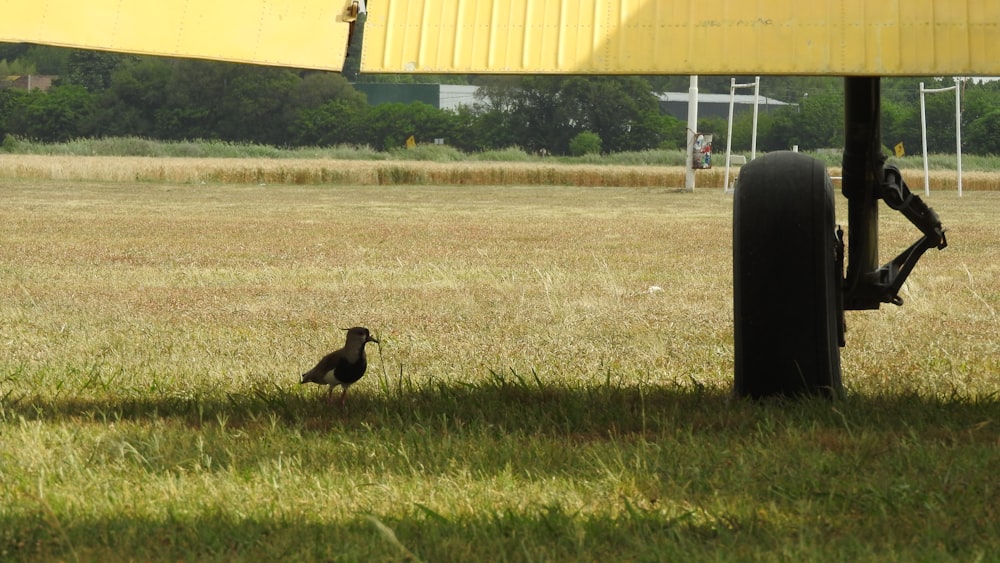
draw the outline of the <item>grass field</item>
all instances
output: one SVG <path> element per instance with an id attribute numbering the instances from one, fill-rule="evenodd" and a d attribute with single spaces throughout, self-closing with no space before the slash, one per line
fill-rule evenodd
<path id="1" fill-rule="evenodd" d="M 680 165 L 651 163 L 643 153 L 627 153 L 618 157 L 640 160 L 640 164 L 609 164 L 596 157 L 594 162 L 533 158 L 523 161 L 462 161 L 345 159 L 343 153 L 336 153 L 337 158 L 253 157 L 244 158 L 224 157 L 200 158 L 163 156 L 99 156 L 12 154 L 0 154 L 0 178 L 37 180 L 201 184 L 210 183 L 374 186 L 387 185 L 524 185 L 592 187 L 643 187 L 654 188 L 684 186 L 686 174 L 682 158 Z M 963 173 L 963 191 L 1000 191 L 1000 174 L 982 170 L 970 170 Z M 954 170 L 933 169 L 928 173 L 934 192 L 957 193 L 957 177 Z M 697 171 L 696 184 L 701 189 L 722 189 L 725 182 L 725 168 L 717 163 L 713 169 Z M 911 158 L 899 162 L 904 179 L 916 193 L 923 193 L 923 168 Z M 840 167 L 832 165 L 828 168 L 833 177 L 841 174 Z M 730 181 L 738 175 L 738 168 L 732 168 Z M 676 161 L 674 155 L 661 155 Z M 506 157 L 511 150 L 498 156 Z"/>
<path id="2" fill-rule="evenodd" d="M 750 403 L 730 399 L 732 364 L 731 199 L 715 189 L 687 194 L 655 187 L 226 184 L 125 178 L 96 180 L 6 177 L 0 184 L 0 560 L 100 560 L 745 561 L 1000 561 L 1000 233 L 998 192 L 936 193 L 928 199 L 949 229 L 949 248 L 926 255 L 903 290 L 904 307 L 848 314 L 848 347 L 842 352 L 848 400 Z M 346 410 L 323 403 L 321 388 L 298 386 L 298 376 L 343 339 L 339 326 L 368 325 L 383 343 L 369 346 L 370 372 L 351 391 Z M 882 212 L 883 255 L 894 255 L 918 237 L 901 216 Z"/>

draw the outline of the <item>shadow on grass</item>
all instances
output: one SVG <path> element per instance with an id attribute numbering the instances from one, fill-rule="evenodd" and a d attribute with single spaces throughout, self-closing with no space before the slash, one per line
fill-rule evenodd
<path id="1" fill-rule="evenodd" d="M 327 470 L 334 463 L 343 475 L 377 475 L 376 480 L 426 483 L 444 475 L 432 489 L 397 496 L 407 499 L 389 514 L 368 515 L 353 508 L 343 517 L 297 512 L 293 491 L 287 504 L 238 502 L 235 508 L 185 497 L 152 516 L 125 511 L 101 517 L 73 505 L 49 506 L 37 496 L 33 478 L 21 478 L 7 493 L 15 502 L 0 512 L 0 559 L 29 560 L 251 560 L 639 560 L 772 559 L 777 548 L 785 559 L 871 560 L 891 551 L 898 560 L 972 558 L 997 546 L 992 505 L 998 398 L 929 397 L 911 393 L 889 396 L 855 396 L 847 400 L 733 401 L 727 389 L 698 386 L 598 383 L 556 387 L 528 379 L 496 377 L 476 384 L 375 382 L 351 397 L 346 410 L 325 404 L 322 390 L 258 383 L 243 392 L 123 398 L 16 398 L 8 392 L 0 411 L 3 421 L 22 419 L 68 425 L 124 421 L 151 427 L 165 421 L 176 428 L 158 443 L 122 423 L 116 431 L 133 446 L 123 453 L 111 440 L 87 439 L 78 446 L 81 458 L 93 459 L 95 466 L 139 470 L 153 477 L 198 471 L 222 471 L 220 479 L 256 474 L 284 452 L 295 451 L 299 461 L 292 474 Z M 485 482 L 510 473 L 527 483 L 607 481 L 614 494 L 598 495 L 583 513 L 579 505 L 506 501 L 478 505 L 475 514 L 439 514 L 421 503 L 452 481 L 457 467 Z M 947 480 L 958 479 L 944 490 L 935 457 L 948 457 Z M 330 505 L 331 514 L 343 514 L 346 507 Z M 246 516 L 238 507 L 257 506 Z"/>
<path id="2" fill-rule="evenodd" d="M 486 510 L 476 515 L 446 517 L 418 504 L 401 517 L 359 514 L 331 525 L 285 518 L 237 518 L 222 508 L 195 516 L 170 514 L 161 519 L 141 517 L 82 518 L 60 523 L 46 509 L 0 518 L 0 548 L 7 560 L 69 559 L 90 560 L 105 557 L 139 560 L 260 560 L 441 561 L 622 559 L 676 560 L 722 546 L 734 546 L 742 539 L 754 538 L 755 545 L 770 544 L 777 532 L 773 524 L 753 514 L 710 517 L 691 509 L 668 515 L 665 511 L 641 509 L 630 505 L 620 513 L 583 515 L 555 504 L 517 509 Z"/>
<path id="3" fill-rule="evenodd" d="M 894 534 L 872 537 L 863 534 L 864 523 L 845 518 L 840 528 L 847 538 L 824 529 L 792 526 L 764 510 L 747 509 L 713 515 L 696 508 L 669 510 L 636 507 L 625 501 L 622 507 L 612 507 L 595 514 L 583 514 L 556 504 L 486 510 L 473 515 L 446 517 L 417 503 L 398 516 L 359 514 L 331 523 L 310 518 L 268 517 L 236 517 L 222 507 L 199 512 L 198 516 L 170 514 L 160 519 L 122 515 L 111 517 L 86 517 L 60 522 L 48 509 L 0 517 L 0 551 L 6 560 L 79 560 L 120 559 L 154 561 L 205 560 L 330 561 L 547 561 L 594 560 L 660 561 L 773 559 L 777 550 L 784 559 L 872 560 L 891 552 L 894 560 L 976 560 L 997 545 L 996 539 L 984 534 L 987 526 L 970 526 L 957 530 L 934 530 L 922 535 Z"/>
<path id="4" fill-rule="evenodd" d="M 762 427 L 825 427 L 916 431 L 955 428 L 998 423 L 995 419 L 1000 405 L 1000 395 L 977 397 L 928 395 L 904 391 L 897 395 L 853 395 L 845 400 L 833 401 L 817 398 L 754 401 L 734 399 L 728 389 L 694 384 L 582 383 L 576 386 L 547 384 L 541 381 L 493 373 L 491 378 L 477 383 L 446 383 L 427 379 L 418 383 L 405 379 L 392 382 L 372 378 L 367 388 L 353 388 L 345 405 L 326 401 L 326 387 L 286 385 L 260 380 L 241 392 L 212 390 L 115 397 L 38 397 L 9 391 L 0 396 L 0 416 L 49 421 L 86 420 L 99 421 L 169 419 L 196 428 L 224 421 L 228 427 L 278 423 L 315 433 L 362 427 L 404 431 L 416 425 L 430 425 L 444 429 L 488 428 L 497 432 L 602 440 L 611 435 L 658 435 L 681 428 L 692 434 L 758 432 Z"/>

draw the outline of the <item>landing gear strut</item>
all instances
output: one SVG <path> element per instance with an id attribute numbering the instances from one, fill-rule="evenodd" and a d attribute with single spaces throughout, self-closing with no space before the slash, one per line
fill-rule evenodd
<path id="1" fill-rule="evenodd" d="M 903 304 L 898 291 L 920 257 L 930 248 L 943 249 L 947 244 L 939 216 L 908 189 L 896 167 L 886 166 L 880 139 L 880 86 L 878 77 L 850 77 L 845 79 L 845 142 L 842 193 L 848 200 L 847 272 L 844 276 L 845 245 L 842 231 L 836 227 L 832 183 L 822 162 L 797 153 L 779 152 L 755 160 L 742 168 L 734 199 L 734 241 L 735 395 L 745 397 L 817 395 L 836 398 L 843 395 L 839 348 L 845 345 L 844 310 L 877 309 L 883 303 Z M 890 263 L 878 267 L 878 200 L 903 213 L 924 235 Z"/>

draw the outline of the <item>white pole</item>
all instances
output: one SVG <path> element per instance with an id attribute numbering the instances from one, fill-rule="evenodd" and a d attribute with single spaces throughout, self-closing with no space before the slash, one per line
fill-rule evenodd
<path id="1" fill-rule="evenodd" d="M 759 95 L 760 77 L 756 76 L 754 84 L 754 98 L 753 121 L 752 141 L 751 152 L 751 160 L 756 159 L 757 126 L 758 122 L 758 113 Z"/>
<path id="2" fill-rule="evenodd" d="M 927 144 L 926 125 L 925 92 L 924 84 L 922 81 L 919 88 L 920 96 L 920 106 L 921 126 L 924 174 L 924 180 L 925 196 L 929 196 L 930 192 L 929 187 L 929 180 L 928 157 Z"/>
<path id="3" fill-rule="evenodd" d="M 698 116 L 698 75 L 691 75 L 690 80 L 688 107 L 687 140 L 686 175 L 685 186 L 685 191 L 690 192 L 694 192 L 695 182 L 695 176 L 693 166 L 693 150 L 696 137 Z"/>
<path id="4" fill-rule="evenodd" d="M 935 89 L 925 89 L 923 83 L 920 83 L 921 105 L 921 122 L 924 158 L 924 173 L 925 195 L 929 195 L 929 175 L 927 150 L 926 129 L 925 93 L 931 93 L 944 92 L 955 90 L 956 108 L 956 129 L 958 189 L 958 195 L 962 197 L 962 172 L 961 149 L 961 117 L 960 94 L 958 83 L 959 78 L 955 78 L 955 86 Z"/>
<path id="5" fill-rule="evenodd" d="M 961 140 L 961 108 L 959 78 L 955 78 L 955 104 L 956 126 L 956 143 L 957 165 L 957 188 L 959 197 L 963 196 L 962 175 L 962 163 Z"/>
<path id="6" fill-rule="evenodd" d="M 735 78 L 731 78 L 730 93 L 730 99 L 728 111 L 726 157 L 724 179 L 724 190 L 729 190 L 729 181 L 731 161 L 731 146 L 732 126 L 734 107 L 734 94 L 736 87 Z"/>
<path id="7" fill-rule="evenodd" d="M 743 88 L 754 87 L 754 100 L 751 149 L 751 160 L 755 159 L 756 155 L 757 127 L 758 120 L 759 88 L 760 78 L 758 75 L 753 83 L 737 84 L 735 78 L 731 78 L 729 111 L 728 115 L 727 136 L 726 159 L 724 178 L 724 190 L 729 190 L 729 179 L 731 164 L 731 141 L 734 106 L 735 91 L 739 88 Z"/>

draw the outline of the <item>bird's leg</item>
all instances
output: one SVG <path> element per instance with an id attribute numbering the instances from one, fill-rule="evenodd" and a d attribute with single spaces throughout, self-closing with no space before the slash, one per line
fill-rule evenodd
<path id="1" fill-rule="evenodd" d="M 328 389 L 326 400 L 327 404 L 332 404 L 333 402 L 333 396 L 332 398 L 334 386 L 330 385 Z"/>
<path id="2" fill-rule="evenodd" d="M 340 404 L 342 408 L 344 406 L 347 392 L 347 387 L 345 386 L 341 395 L 340 400 Z"/>

